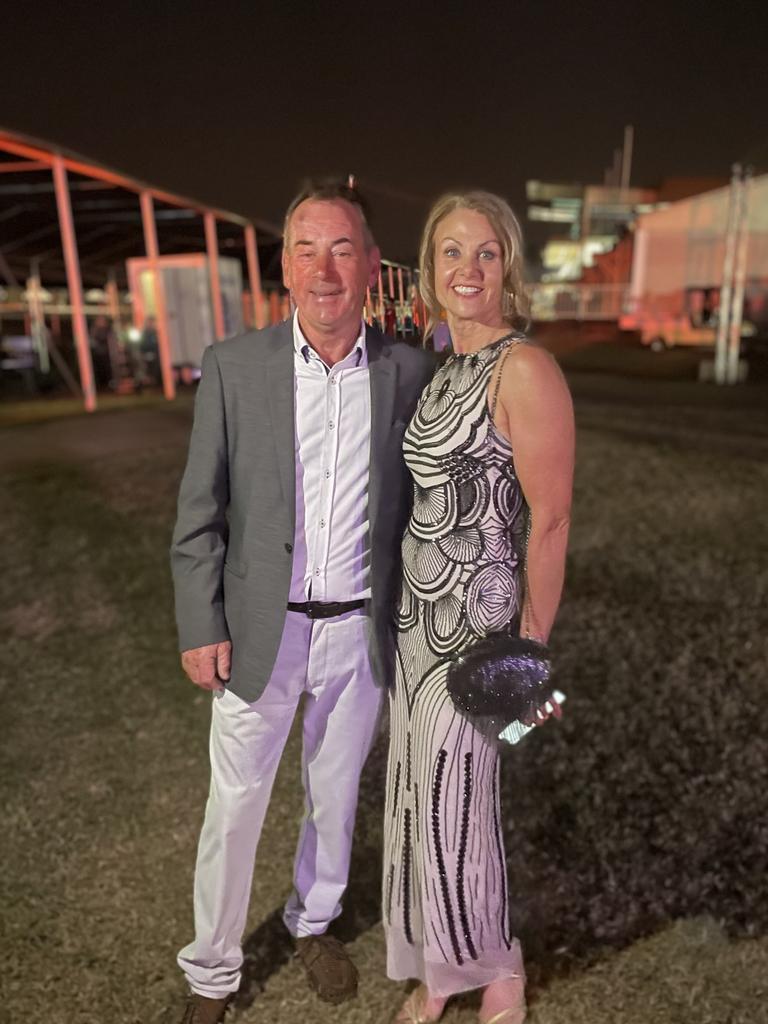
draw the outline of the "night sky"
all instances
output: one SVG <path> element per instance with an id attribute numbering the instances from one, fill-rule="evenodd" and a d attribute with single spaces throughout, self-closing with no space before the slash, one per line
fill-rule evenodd
<path id="1" fill-rule="evenodd" d="M 412 258 L 428 201 L 450 186 L 480 186 L 503 193 L 523 215 L 526 178 L 600 183 L 627 122 L 636 126 L 632 184 L 651 184 L 666 176 L 727 175 L 734 159 L 749 159 L 759 171 L 768 171 L 768 21 L 765 4 L 548 3 L 386 4 L 206 3 L 182 2 L 8 4 L 0 33 L 0 124 L 53 142 L 158 185 L 276 224 L 304 175 L 355 171 L 373 203 L 375 230 L 386 256 Z"/>

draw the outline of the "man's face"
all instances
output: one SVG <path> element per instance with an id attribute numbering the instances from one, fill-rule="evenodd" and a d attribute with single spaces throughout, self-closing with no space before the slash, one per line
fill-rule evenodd
<path id="1" fill-rule="evenodd" d="M 290 219 L 282 256 L 283 278 L 297 307 L 302 327 L 327 335 L 338 333 L 356 334 L 361 316 L 367 287 L 376 281 L 379 265 L 379 250 L 374 246 L 367 250 L 362 218 L 359 211 L 351 204 L 342 200 L 307 200 L 299 205 Z"/>

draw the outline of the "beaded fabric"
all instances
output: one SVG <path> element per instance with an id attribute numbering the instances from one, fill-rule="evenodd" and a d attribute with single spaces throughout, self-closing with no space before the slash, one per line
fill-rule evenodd
<path id="1" fill-rule="evenodd" d="M 522 552 L 525 546 L 526 507 L 513 462 L 510 444 L 493 426 L 488 392 L 500 355 L 526 339 L 512 334 L 473 354 L 450 356 L 424 391 L 404 438 L 404 456 L 414 479 L 413 509 L 402 544 L 403 582 L 397 617 L 396 680 L 390 696 L 391 734 L 385 822 L 384 916 L 389 977 L 421 979 L 435 996 L 447 996 L 523 972 L 519 944 L 509 931 L 507 885 L 498 793 L 498 754 L 496 744 L 455 709 L 447 688 L 448 660 L 519 618 Z"/>

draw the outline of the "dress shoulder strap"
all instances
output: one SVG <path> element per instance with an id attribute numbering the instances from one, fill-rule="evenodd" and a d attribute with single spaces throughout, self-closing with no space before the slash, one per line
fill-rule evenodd
<path id="1" fill-rule="evenodd" d="M 491 422 L 494 422 L 504 363 L 511 350 L 518 345 L 526 341 L 525 337 L 518 337 L 511 340 L 509 344 L 505 346 L 497 363 L 492 372 L 496 372 L 496 377 L 491 401 L 490 416 Z"/>

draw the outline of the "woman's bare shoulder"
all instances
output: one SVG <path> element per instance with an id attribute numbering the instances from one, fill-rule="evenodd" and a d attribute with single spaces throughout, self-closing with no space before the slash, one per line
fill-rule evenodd
<path id="1" fill-rule="evenodd" d="M 564 383 L 563 375 L 557 362 L 550 352 L 535 340 L 526 337 L 510 349 L 502 369 L 502 389 L 513 391 L 539 384 L 545 386 L 549 383 Z"/>

